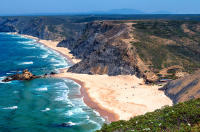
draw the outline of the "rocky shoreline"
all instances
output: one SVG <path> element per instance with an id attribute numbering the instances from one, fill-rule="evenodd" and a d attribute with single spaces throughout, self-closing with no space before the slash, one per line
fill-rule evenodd
<path id="1" fill-rule="evenodd" d="M 8 82 L 16 80 L 23 80 L 21 81 L 26 80 L 27 80 L 27 81 L 39 78 L 42 78 L 51 77 L 51 75 L 57 74 L 53 72 L 52 72 L 49 74 L 40 75 L 40 76 L 32 74 L 28 69 L 25 69 L 21 74 L 19 73 L 9 76 L 7 76 L 4 80 L 3 78 L 2 82 Z"/>

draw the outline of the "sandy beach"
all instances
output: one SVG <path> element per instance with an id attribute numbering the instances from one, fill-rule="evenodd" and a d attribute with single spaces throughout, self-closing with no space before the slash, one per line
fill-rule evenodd
<path id="1" fill-rule="evenodd" d="M 76 81 L 76 80 L 80 80 L 82 83 L 82 87 L 84 87 L 90 98 L 94 103 L 98 104 L 100 108 L 103 108 L 108 111 L 107 115 L 103 114 L 102 115 L 102 116 L 107 117 L 111 121 L 122 120 L 127 120 L 134 116 L 145 114 L 146 112 L 150 112 L 160 108 L 163 106 L 167 105 L 171 106 L 172 102 L 162 91 L 158 90 L 160 87 L 156 85 L 152 86 L 144 84 L 144 83 L 143 79 L 140 79 L 135 76 L 129 75 L 110 76 L 106 75 L 89 75 L 85 74 L 65 73 L 62 73 L 55 75 L 55 77 L 64 78 L 69 78 Z M 111 115 L 113 117 L 108 117 L 110 116 L 110 111 L 112 111 L 112 113 L 116 116 Z M 97 110 L 98 112 L 98 108 L 92 108 Z"/>
<path id="2" fill-rule="evenodd" d="M 24 37 L 33 39 L 37 40 L 37 41 L 45 46 L 54 50 L 58 52 L 69 60 L 74 64 L 75 64 L 81 61 L 80 59 L 77 59 L 71 54 L 69 49 L 61 47 L 57 47 L 57 46 L 59 42 L 59 41 L 46 40 L 40 39 L 36 37 L 28 35 L 20 34 L 19 35 L 25 36 Z M 18 33 L 11 33 L 13 34 L 17 34 Z"/>
<path id="3" fill-rule="evenodd" d="M 110 121 L 127 120 L 134 116 L 145 114 L 146 112 L 150 112 L 160 108 L 166 105 L 172 106 L 172 101 L 165 95 L 163 91 L 158 90 L 161 86 L 153 85 L 146 85 L 143 79 L 140 79 L 133 75 L 123 75 L 115 76 L 101 75 L 97 75 L 79 74 L 66 72 L 66 70 L 62 70 L 62 73 L 54 75 L 54 77 L 61 78 L 66 78 L 74 80 L 82 86 L 81 91 L 82 95 L 84 96 L 84 100 L 86 104 L 100 113 L 100 115 L 106 118 Z M 22 36 L 35 39 L 42 44 L 52 49 L 57 51 L 69 59 L 74 63 L 78 63 L 80 60 L 77 59 L 71 54 L 69 49 L 61 47 L 57 47 L 58 42 L 54 41 L 46 40 L 41 40 L 37 38 L 26 35 Z"/>

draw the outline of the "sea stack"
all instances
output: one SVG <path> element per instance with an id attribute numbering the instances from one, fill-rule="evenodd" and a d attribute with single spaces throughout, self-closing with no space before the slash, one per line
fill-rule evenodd
<path id="1" fill-rule="evenodd" d="M 3 82 L 7 82 L 15 80 L 30 80 L 38 78 L 42 77 L 41 76 L 37 76 L 32 74 L 28 69 L 26 69 L 21 73 L 23 74 L 18 74 L 17 72 L 17 74 L 6 77 L 3 81 L 2 79 Z"/>

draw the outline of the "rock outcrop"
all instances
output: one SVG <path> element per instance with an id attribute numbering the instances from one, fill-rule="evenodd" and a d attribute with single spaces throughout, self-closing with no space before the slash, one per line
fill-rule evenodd
<path id="1" fill-rule="evenodd" d="M 195 74 L 186 76 L 183 78 L 175 80 L 170 82 L 165 86 L 161 89 L 164 90 L 166 95 L 172 99 L 175 104 L 180 102 L 184 102 L 189 100 L 192 99 L 196 98 L 200 98 L 200 71 L 197 71 Z"/>
<path id="2" fill-rule="evenodd" d="M 40 76 L 38 76 L 34 75 L 26 69 L 27 70 L 24 70 L 22 74 L 17 74 L 6 77 L 3 81 L 2 79 L 3 82 L 7 82 L 15 80 L 30 80 L 42 77 Z"/>

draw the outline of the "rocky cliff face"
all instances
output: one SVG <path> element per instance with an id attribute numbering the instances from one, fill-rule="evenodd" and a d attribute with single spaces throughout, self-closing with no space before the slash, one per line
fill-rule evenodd
<path id="1" fill-rule="evenodd" d="M 134 47 L 132 46 L 130 42 L 133 41 L 133 37 L 131 36 L 132 26 L 129 25 L 131 24 L 116 23 L 109 21 L 96 21 L 87 24 L 85 28 L 76 38 L 72 38 L 64 41 L 59 44 L 59 46 L 63 46 L 69 48 L 75 56 L 82 59 L 82 61 L 69 68 L 69 72 L 85 73 L 90 74 L 101 74 L 116 75 L 120 75 L 135 74 L 140 77 L 144 77 L 147 81 L 152 82 L 158 80 L 154 73 L 149 70 L 139 58 L 136 52 Z"/>
<path id="2" fill-rule="evenodd" d="M 34 36 L 42 39 L 53 40 L 57 40 L 61 41 L 69 37 L 76 35 L 84 26 L 84 24 L 82 23 L 73 23 L 70 18 L 66 17 L 57 16 L 57 17 L 42 17 L 37 16 L 39 17 L 0 17 L 0 32 L 17 32 L 21 34 L 25 34 Z"/>
<path id="3" fill-rule="evenodd" d="M 154 73 L 150 71 L 148 67 L 143 63 L 135 51 L 135 49 L 130 42 L 133 39 L 131 35 L 132 30 L 132 26 L 127 24 L 120 23 L 116 23 L 111 21 L 97 21 L 86 23 L 76 23 L 72 18 L 68 17 L 0 17 L 0 32 L 17 32 L 21 34 L 25 34 L 30 35 L 44 39 L 56 40 L 63 41 L 58 45 L 61 46 L 68 47 L 77 58 L 81 58 L 83 60 L 69 69 L 72 72 L 94 74 L 105 74 L 112 75 L 131 74 L 135 74 L 139 76 L 139 77 L 143 77 L 147 80 L 151 82 L 156 80 L 157 78 Z"/>
<path id="4" fill-rule="evenodd" d="M 170 97 L 173 101 L 175 103 L 183 102 L 187 101 L 191 99 L 198 98 L 200 98 L 200 71 L 197 71 L 195 74 L 186 76 L 183 78 L 169 82 L 166 86 L 162 88 L 165 92 L 166 95 Z"/>

